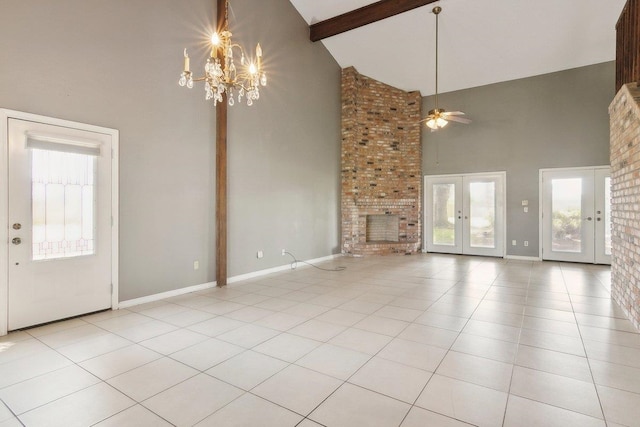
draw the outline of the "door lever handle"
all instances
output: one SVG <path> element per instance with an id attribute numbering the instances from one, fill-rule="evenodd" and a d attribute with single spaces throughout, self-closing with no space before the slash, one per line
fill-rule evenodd
<path id="1" fill-rule="evenodd" d="M 592 217 L 588 216 L 590 217 L 585 218 L 586 220 L 591 221 L 592 219 Z"/>
<path id="2" fill-rule="evenodd" d="M 21 244 L 21 238 L 19 237 L 15 237 L 12 239 L 12 243 L 15 245 L 17 245 Z"/>

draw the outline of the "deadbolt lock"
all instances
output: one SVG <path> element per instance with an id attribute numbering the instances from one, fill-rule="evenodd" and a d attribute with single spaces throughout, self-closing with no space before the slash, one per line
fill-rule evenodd
<path id="1" fill-rule="evenodd" d="M 21 228 L 21 224 L 19 223 L 14 223 L 13 226 L 12 226 L 14 230 L 20 230 Z"/>

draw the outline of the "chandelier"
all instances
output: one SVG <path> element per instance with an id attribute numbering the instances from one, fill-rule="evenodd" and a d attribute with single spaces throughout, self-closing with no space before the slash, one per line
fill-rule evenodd
<path id="1" fill-rule="evenodd" d="M 259 87 L 267 85 L 267 77 L 262 68 L 262 49 L 258 43 L 255 50 L 255 60 L 247 58 L 245 51 L 241 45 L 232 42 L 232 34 L 229 30 L 228 9 L 228 0 L 225 3 L 225 11 L 223 28 L 219 32 L 214 32 L 211 38 L 211 52 L 204 69 L 204 76 L 195 79 L 190 69 L 190 59 L 185 47 L 184 52 L 184 68 L 178 81 L 179 85 L 191 89 L 194 85 L 194 81 L 203 81 L 206 101 L 213 99 L 214 105 L 224 100 L 222 95 L 226 93 L 229 106 L 234 106 L 236 95 L 238 104 L 246 97 L 246 103 L 249 107 L 260 98 Z M 240 64 L 237 68 L 234 58 L 234 51 L 240 58 Z"/>

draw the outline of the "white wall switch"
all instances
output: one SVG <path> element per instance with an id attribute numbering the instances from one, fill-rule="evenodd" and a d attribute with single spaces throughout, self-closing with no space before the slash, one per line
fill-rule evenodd
<path id="1" fill-rule="evenodd" d="M 512 246 L 516 246 L 517 245 L 517 241 L 516 240 L 512 240 Z"/>
<path id="2" fill-rule="evenodd" d="M 193 262 L 193 268 L 194 270 L 198 270 L 199 268 L 199 260 L 198 262 L 197 260 Z"/>
<path id="3" fill-rule="evenodd" d="M 258 250 L 260 251 L 257 251 L 257 255 L 256 255 L 258 259 L 264 258 L 263 257 L 264 255 L 262 250 Z"/>
<path id="4" fill-rule="evenodd" d="M 527 247 L 528 247 L 529 243 L 528 241 L 524 241 L 524 246 Z"/>

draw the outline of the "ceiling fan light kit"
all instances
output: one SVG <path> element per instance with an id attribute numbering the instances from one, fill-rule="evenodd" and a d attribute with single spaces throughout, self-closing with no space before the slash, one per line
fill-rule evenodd
<path id="1" fill-rule="evenodd" d="M 428 116 L 426 120 L 426 126 L 434 130 L 445 127 L 448 123 L 448 121 L 442 117 L 445 112 L 444 109 L 433 109 L 428 112 Z"/>
<path id="2" fill-rule="evenodd" d="M 438 28 L 438 19 L 439 15 L 442 11 L 442 7 L 438 6 L 433 8 L 433 12 L 436 16 L 435 62 L 436 63 L 435 82 L 435 108 L 429 111 L 427 117 L 423 120 L 427 126 L 433 131 L 443 128 L 451 121 L 467 124 L 471 122 L 470 120 L 459 116 L 464 115 L 464 113 L 460 111 L 452 111 L 450 112 L 438 107 Z"/>

